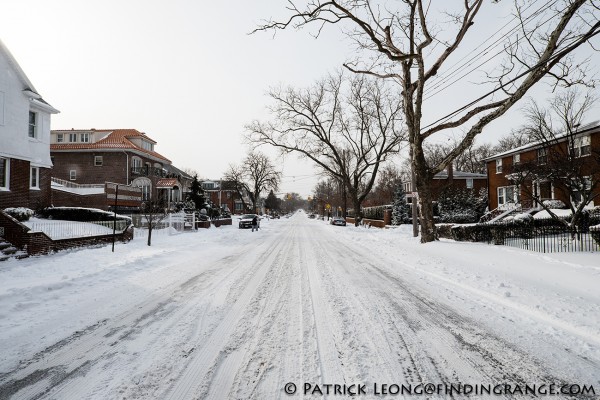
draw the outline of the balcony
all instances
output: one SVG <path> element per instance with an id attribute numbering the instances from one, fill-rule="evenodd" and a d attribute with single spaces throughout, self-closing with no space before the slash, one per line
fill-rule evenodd
<path id="1" fill-rule="evenodd" d="M 140 176 L 150 177 L 151 176 L 161 177 L 162 178 L 167 177 L 167 175 L 166 171 L 161 168 L 157 168 L 145 166 L 141 167 L 132 167 L 131 170 L 131 175 Z"/>

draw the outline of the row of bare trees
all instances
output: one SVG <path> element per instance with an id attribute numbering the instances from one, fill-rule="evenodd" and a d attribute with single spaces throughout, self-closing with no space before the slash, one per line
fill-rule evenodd
<path id="1" fill-rule="evenodd" d="M 485 8 L 494 7 L 494 1 L 476 0 L 444 3 L 446 11 L 422 0 L 391 2 L 371 0 L 311 0 L 307 2 L 288 0 L 289 16 L 280 21 L 268 21 L 255 31 L 273 31 L 314 26 L 318 35 L 326 25 L 340 26 L 348 38 L 357 44 L 356 57 L 343 65 L 362 78 L 352 78 L 348 96 L 342 96 L 342 79 L 330 79 L 312 89 L 301 91 L 291 89 L 272 91 L 274 122 L 266 123 L 255 122 L 249 128 L 251 141 L 275 146 L 286 152 L 296 152 L 311 160 L 332 176 L 346 183 L 356 210 L 372 186 L 380 164 L 391 152 L 396 151 L 402 136 L 408 139 L 411 166 L 418 194 L 422 243 L 435 240 L 431 182 L 434 175 L 443 170 L 472 147 L 475 139 L 491 122 L 501 117 L 539 83 L 547 79 L 557 85 L 594 84 L 586 79 L 586 63 L 575 59 L 574 52 L 600 32 L 599 7 L 595 0 L 556 0 L 533 13 L 527 13 L 528 2 L 515 0 L 513 8 L 517 29 L 504 40 L 504 60 L 485 71 L 488 79 L 477 84 L 490 89 L 485 95 L 432 124 L 424 125 L 425 99 L 440 73 L 449 67 L 449 60 L 463 47 L 467 36 L 477 35 L 480 28 L 486 29 L 478 18 Z M 427 145 L 441 136 L 459 130 L 460 134 L 443 156 L 436 159 L 426 156 Z M 398 87 L 400 100 L 382 82 L 388 80 Z M 355 94 L 367 95 L 368 101 L 354 101 Z M 364 76 L 377 77 L 379 82 L 367 81 Z M 382 102 L 378 104 L 376 93 L 383 93 Z M 356 114 L 350 117 L 349 110 Z"/>

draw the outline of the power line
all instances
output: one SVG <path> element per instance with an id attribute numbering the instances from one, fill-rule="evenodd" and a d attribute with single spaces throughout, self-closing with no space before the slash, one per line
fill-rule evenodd
<path id="1" fill-rule="evenodd" d="M 511 35 L 520 28 L 520 24 L 517 24 L 506 33 L 498 32 L 487 39 L 467 55 L 471 54 L 498 34 L 503 35 L 481 51 L 476 54 L 468 60 L 459 65 L 460 61 L 451 66 L 447 74 L 433 83 L 430 87 L 425 90 L 425 96 L 424 100 L 428 100 L 439 93 L 458 82 L 482 66 L 493 60 L 505 51 L 503 49 L 497 52 L 450 83 L 446 84 L 450 79 L 460 72 L 472 65 L 482 57 L 490 53 L 493 49 L 497 47 L 504 41 L 507 36 Z M 554 2 L 548 5 L 543 5 L 522 21 L 526 24 L 530 23 L 532 19 L 538 16 L 545 9 L 554 5 L 559 0 L 554 0 Z M 541 24 L 541 27 L 563 11 L 559 11 Z M 500 30 L 504 29 L 508 25 L 517 18 L 513 16 L 513 19 L 503 26 Z M 518 44 L 524 37 L 518 37 L 515 43 Z M 534 2 L 525 9 L 526 10 L 536 2 Z M 430 92 L 435 91 L 434 94 Z M 435 90 L 441 87 L 441 89 Z"/>
<path id="2" fill-rule="evenodd" d="M 599 33 L 600 22 L 596 23 L 591 32 L 585 35 L 581 35 L 573 40 L 576 42 L 565 48 L 544 62 L 540 61 L 534 66 L 527 69 L 523 72 L 507 82 L 501 85 L 497 88 L 481 96 L 475 100 L 447 115 L 424 127 L 421 129 L 423 130 L 427 129 L 439 123 L 448 119 L 470 107 L 489 96 L 501 90 L 506 86 L 515 82 L 531 72 L 557 59 L 562 57 L 570 52 L 583 43 L 579 41 L 585 38 L 586 41 L 594 37 Z"/>

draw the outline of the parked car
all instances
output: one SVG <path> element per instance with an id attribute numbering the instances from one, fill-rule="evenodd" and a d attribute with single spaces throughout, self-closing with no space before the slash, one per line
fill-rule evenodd
<path id="1" fill-rule="evenodd" d="M 338 217 L 334 217 L 330 220 L 330 224 L 333 225 L 342 226 L 346 226 L 346 222 L 344 218 Z"/>
<path id="2" fill-rule="evenodd" d="M 308 218 L 313 219 L 314 219 L 316 218 L 315 214 L 310 214 L 309 213 Z"/>
<path id="3" fill-rule="evenodd" d="M 258 225 L 256 226 L 260 227 L 260 216 L 259 216 L 255 214 L 245 214 L 240 217 L 239 225 L 239 229 L 251 228 L 252 226 L 252 221 L 256 216 L 258 221 Z"/>

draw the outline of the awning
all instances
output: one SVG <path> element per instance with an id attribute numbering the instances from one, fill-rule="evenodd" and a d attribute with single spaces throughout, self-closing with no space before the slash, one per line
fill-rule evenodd
<path id="1" fill-rule="evenodd" d="M 164 178 L 157 181 L 156 186 L 157 189 L 171 189 L 176 187 L 179 188 L 181 187 L 181 183 L 175 178 Z"/>

